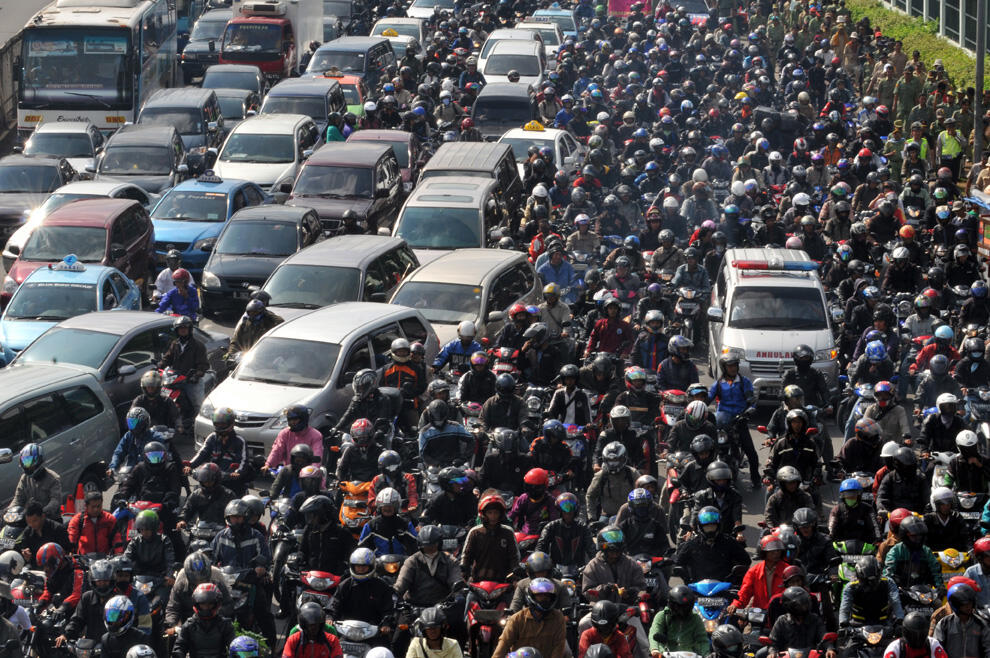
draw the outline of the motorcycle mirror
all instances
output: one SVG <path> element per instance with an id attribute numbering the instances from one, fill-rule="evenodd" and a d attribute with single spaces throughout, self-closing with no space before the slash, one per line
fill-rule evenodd
<path id="1" fill-rule="evenodd" d="M 837 633 L 833 632 L 829 632 L 824 635 L 823 640 L 824 643 L 834 643 L 837 639 Z"/>
<path id="2" fill-rule="evenodd" d="M 765 425 L 761 425 L 757 427 L 758 431 L 763 434 L 768 434 L 768 430 L 766 426 Z"/>
<path id="3" fill-rule="evenodd" d="M 806 429 L 806 435 L 809 436 L 813 436 L 818 433 L 818 429 L 813 427 Z"/>

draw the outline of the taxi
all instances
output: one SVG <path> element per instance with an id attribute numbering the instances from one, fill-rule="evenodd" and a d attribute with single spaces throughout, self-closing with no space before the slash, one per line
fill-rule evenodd
<path id="1" fill-rule="evenodd" d="M 370 94 L 362 78 L 358 76 L 335 72 L 331 70 L 324 73 L 322 77 L 332 78 L 337 80 L 343 92 L 348 112 L 352 113 L 359 118 L 363 117 L 365 113 L 364 108 L 364 104 L 369 98 Z"/>
<path id="2" fill-rule="evenodd" d="M 520 128 L 511 129 L 503 134 L 497 141 L 510 144 L 514 153 L 520 178 L 525 178 L 525 169 L 524 164 L 528 158 L 528 149 L 532 146 L 539 148 L 546 146 L 553 149 L 554 158 L 553 163 L 555 171 L 562 170 L 571 173 L 584 161 L 587 147 L 576 140 L 571 134 L 564 130 L 549 128 L 544 127 L 540 122 L 533 120 L 526 123 Z"/>
<path id="3" fill-rule="evenodd" d="M 210 170 L 194 180 L 187 180 L 169 190 L 155 206 L 151 213 L 155 236 L 155 252 L 157 264 L 164 266 L 166 253 L 173 248 L 181 252 L 183 266 L 195 275 L 201 273 L 217 239 L 230 217 L 241 208 L 272 202 L 272 198 L 257 184 L 242 180 L 223 179 Z"/>
<path id="4" fill-rule="evenodd" d="M 535 18 L 546 17 L 554 23 L 559 26 L 563 34 L 564 38 L 576 38 L 578 29 L 578 21 L 576 13 L 574 9 L 564 9 L 559 3 L 555 2 L 548 8 L 535 10 L 532 16 Z"/>
<path id="5" fill-rule="evenodd" d="M 38 269 L 29 274 L 14 293 L 0 318 L 0 341 L 3 364 L 9 363 L 15 354 L 23 349 L 48 329 L 63 320 L 93 311 L 126 310 L 141 310 L 141 295 L 139 287 L 115 267 L 81 263 L 73 253 L 61 260 Z"/>

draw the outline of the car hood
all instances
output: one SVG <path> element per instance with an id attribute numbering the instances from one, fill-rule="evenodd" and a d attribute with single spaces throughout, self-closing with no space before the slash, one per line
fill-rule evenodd
<path id="1" fill-rule="evenodd" d="M 51 321 L 5 320 L 0 325 L 0 344 L 15 352 L 21 351 L 36 338 L 57 323 Z"/>
<path id="2" fill-rule="evenodd" d="M 0 216 L 5 217 L 14 217 L 22 215 L 25 210 L 32 210 L 42 204 L 49 195 L 45 193 L 0 193 Z"/>
<path id="3" fill-rule="evenodd" d="M 308 399 L 317 391 L 313 389 L 297 388 L 260 382 L 241 381 L 229 377 L 207 396 L 214 408 L 229 407 L 240 413 L 275 416 L 287 407 Z"/>
<path id="4" fill-rule="evenodd" d="M 206 268 L 221 278 L 226 277 L 231 277 L 239 279 L 258 279 L 265 280 L 278 265 L 283 261 L 285 257 L 269 257 L 258 255 L 225 255 L 213 253 Z"/>
<path id="5" fill-rule="evenodd" d="M 827 329 L 819 330 L 770 330 L 736 329 L 726 326 L 722 334 L 722 344 L 745 350 L 745 360 L 790 360 L 795 345 L 806 344 L 816 351 L 832 347 L 834 342 L 831 331 Z"/>
<path id="6" fill-rule="evenodd" d="M 205 135 L 198 133 L 192 134 L 184 134 L 180 135 L 182 142 L 187 151 L 190 151 L 197 148 L 206 146 L 206 139 Z"/>
<path id="7" fill-rule="evenodd" d="M 353 210 L 362 218 L 366 217 L 373 204 L 373 200 L 364 198 L 333 199 L 327 198 L 306 196 L 302 197 L 290 196 L 287 200 L 287 205 L 299 205 L 309 207 L 315 210 L 321 219 L 340 219 L 347 210 Z"/>
<path id="8" fill-rule="evenodd" d="M 446 324 L 433 322 L 432 326 L 438 338 L 438 344 L 442 346 L 448 344 L 449 342 L 458 338 L 457 330 L 458 324 Z M 478 326 L 477 321 L 475 326 Z"/>
<path id="9" fill-rule="evenodd" d="M 318 309 L 310 309 L 287 307 L 283 307 L 276 305 L 272 305 L 271 308 L 272 312 L 278 315 L 286 322 L 310 313 Z"/>
<path id="10" fill-rule="evenodd" d="M 87 158 L 68 158 L 67 160 L 72 167 L 78 172 L 86 173 L 88 167 L 95 167 L 95 158 Z"/>
<path id="11" fill-rule="evenodd" d="M 147 192 L 153 194 L 161 194 L 170 187 L 172 186 L 172 175 L 136 175 L 132 176 L 112 175 L 105 175 L 99 174 L 95 176 L 95 180 L 109 182 L 131 183 L 137 185 Z"/>
<path id="12" fill-rule="evenodd" d="M 409 7 L 406 11 L 406 16 L 411 18 L 428 19 L 432 18 L 434 12 L 433 8 L 423 7 Z"/>
<path id="13" fill-rule="evenodd" d="M 153 219 L 155 241 L 162 243 L 194 243 L 198 240 L 218 236 L 224 226 L 225 222 L 212 222 L 180 221 L 161 219 Z"/>
<path id="14" fill-rule="evenodd" d="M 267 189 L 284 177 L 292 174 L 295 168 L 295 163 L 274 163 L 222 162 L 218 161 L 214 167 L 215 174 L 223 178 L 236 179 L 253 181 L 262 187 Z"/>

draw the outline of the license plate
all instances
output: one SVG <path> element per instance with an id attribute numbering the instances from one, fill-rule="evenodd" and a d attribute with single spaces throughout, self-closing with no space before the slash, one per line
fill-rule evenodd
<path id="1" fill-rule="evenodd" d="M 646 587 L 649 591 L 655 589 L 658 585 L 658 578 L 646 578 L 645 581 Z"/>
<path id="2" fill-rule="evenodd" d="M 765 386 L 760 388 L 760 394 L 773 397 L 781 397 L 781 388 L 778 386 Z"/>
<path id="3" fill-rule="evenodd" d="M 718 597 L 703 597 L 698 599 L 698 604 L 703 607 L 708 608 L 715 608 L 724 607 L 726 604 L 726 599 Z"/>
<path id="4" fill-rule="evenodd" d="M 250 296 L 250 292 L 246 291 L 233 291 L 233 299 L 248 299 Z"/>
<path id="5" fill-rule="evenodd" d="M 981 517 L 981 513 L 977 511 L 964 511 L 960 513 L 964 519 L 971 520 L 979 520 Z"/>
<path id="6" fill-rule="evenodd" d="M 341 641 L 340 643 L 342 651 L 345 655 L 363 657 L 369 650 L 368 645 L 360 643 L 354 643 L 345 641 Z"/>
<path id="7" fill-rule="evenodd" d="M 849 563 L 858 563 L 862 557 L 861 555 L 850 555 L 842 555 L 842 562 Z"/>
<path id="8" fill-rule="evenodd" d="M 448 538 L 443 540 L 442 547 L 444 551 L 452 551 L 457 549 L 459 545 L 457 538 Z"/>

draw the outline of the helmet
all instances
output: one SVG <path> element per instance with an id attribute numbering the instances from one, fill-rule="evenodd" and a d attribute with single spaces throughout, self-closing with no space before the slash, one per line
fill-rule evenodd
<path id="1" fill-rule="evenodd" d="M 365 447 L 371 444 L 374 434 L 374 427 L 370 420 L 363 418 L 359 418 L 352 423 L 349 433 L 354 444 L 359 447 Z M 427 410 L 430 410 L 428 405 Z"/>
<path id="2" fill-rule="evenodd" d="M 478 507 L 478 511 L 481 516 L 488 508 L 493 506 L 498 507 L 504 516 L 506 509 L 505 501 L 497 494 L 490 494 L 483 497 L 479 502 Z"/>
<path id="3" fill-rule="evenodd" d="M 785 418 L 787 428 L 790 428 L 792 421 L 797 420 L 802 420 L 805 429 L 807 429 L 809 422 L 807 414 L 803 409 L 798 408 L 789 410 Z"/>
<path id="4" fill-rule="evenodd" d="M 972 296 L 979 299 L 986 298 L 988 293 L 988 286 L 982 279 L 978 279 L 972 283 L 970 287 L 970 291 Z"/>
<path id="5" fill-rule="evenodd" d="M 904 619 L 902 625 L 902 632 L 903 638 L 908 647 L 917 650 L 924 648 L 928 649 L 928 636 L 930 620 L 929 616 L 917 611 L 912 611 L 907 614 Z"/>
<path id="6" fill-rule="evenodd" d="M 606 635 L 612 631 L 618 622 L 620 614 L 619 608 L 614 602 L 606 600 L 601 600 L 594 603 L 590 612 L 592 626 L 596 628 L 600 634 Z"/>
<path id="7" fill-rule="evenodd" d="M 618 472 L 626 465 L 627 457 L 627 452 L 625 446 L 621 443 L 617 441 L 612 441 L 603 448 L 602 455 L 602 465 L 606 471 L 614 473 Z"/>
<path id="8" fill-rule="evenodd" d="M 293 447 L 290 451 L 290 464 L 295 465 L 297 460 L 302 464 L 299 464 L 303 467 L 310 464 L 314 461 L 314 454 L 312 449 L 308 444 L 300 443 Z"/>
<path id="9" fill-rule="evenodd" d="M 549 482 L 549 474 L 545 469 L 539 468 L 533 468 L 528 471 L 524 477 L 524 484 L 532 486 L 539 486 L 546 487 Z"/>
<path id="10" fill-rule="evenodd" d="M 193 473 L 194 479 L 202 485 L 213 484 L 217 484 L 220 480 L 221 472 L 218 466 L 215 463 L 209 462 L 197 468 Z"/>
<path id="11" fill-rule="evenodd" d="M 373 550 L 366 548 L 358 548 L 352 552 L 349 558 L 349 568 L 351 577 L 355 580 L 365 580 L 373 575 L 373 569 L 375 562 L 375 556 Z M 357 573 L 354 567 L 368 566 L 369 570 L 364 573 Z"/>
<path id="12" fill-rule="evenodd" d="M 212 570 L 212 565 L 210 559 L 202 552 L 197 551 L 187 555 L 183 563 L 183 570 L 191 585 L 196 585 L 207 582 L 210 578 Z"/>
<path id="13" fill-rule="evenodd" d="M 197 616 L 203 619 L 213 618 L 217 614 L 221 598 L 221 593 L 217 585 L 211 582 L 205 582 L 196 586 L 192 596 L 193 606 Z"/>
<path id="14" fill-rule="evenodd" d="M 527 571 L 531 576 L 536 573 L 546 572 L 548 573 L 553 570 L 554 566 L 552 559 L 545 553 L 541 551 L 535 551 L 526 559 L 525 564 Z"/>
<path id="15" fill-rule="evenodd" d="M 910 544 L 919 545 L 923 542 L 924 538 L 927 534 L 927 527 L 922 518 L 916 515 L 913 515 L 906 518 L 900 523 L 899 532 L 899 537 L 904 541 Z"/>
<path id="16" fill-rule="evenodd" d="M 697 428 L 701 426 L 708 414 L 708 406 L 702 400 L 694 400 L 689 404 L 685 410 L 685 418 L 689 427 Z"/>
<path id="17" fill-rule="evenodd" d="M 794 527 L 799 529 L 805 527 L 814 527 L 818 521 L 817 513 L 812 509 L 807 507 L 803 507 L 798 509 L 793 513 L 792 520 Z"/>
<path id="18" fill-rule="evenodd" d="M 570 513 L 576 513 L 579 503 L 576 496 L 573 493 L 567 492 L 558 496 L 555 501 L 556 505 L 561 512 Z"/>
<path id="19" fill-rule="evenodd" d="M 59 544 L 52 542 L 48 542 L 41 546 L 36 553 L 35 560 L 36 564 L 47 570 L 48 569 L 55 570 L 59 568 L 65 559 L 65 553 L 63 548 Z"/>
<path id="20" fill-rule="evenodd" d="M 153 649 L 147 644 L 137 644 L 130 648 L 125 655 L 125 658 L 157 658 L 157 655 Z M 257 653 L 251 654 L 244 653 L 234 654 L 232 652 L 231 656 L 235 656 L 238 658 L 252 656 L 257 656 Z"/>
<path id="21" fill-rule="evenodd" d="M 94 562 L 89 568 L 90 582 L 99 595 L 105 596 L 111 593 L 116 587 L 116 570 L 112 560 L 102 559 Z M 106 583 L 104 586 L 98 583 Z"/>
<path id="22" fill-rule="evenodd" d="M 303 516 L 307 525 L 321 526 L 329 520 L 333 518 L 335 512 L 333 503 L 326 495 L 315 495 L 310 497 L 304 502 L 299 511 Z"/>
<path id="23" fill-rule="evenodd" d="M 793 466 L 787 465 L 778 469 L 776 476 L 778 482 L 782 485 L 789 483 L 800 483 L 802 479 L 799 471 Z"/>
<path id="24" fill-rule="evenodd" d="M 398 452 L 391 450 L 385 450 L 378 456 L 378 463 L 379 471 L 383 473 L 397 473 L 401 466 L 401 457 Z"/>
<path id="25" fill-rule="evenodd" d="M 503 373 L 496 378 L 495 387 L 497 392 L 501 394 L 510 394 L 514 391 L 516 383 L 514 377 L 507 373 Z"/>
<path id="26" fill-rule="evenodd" d="M 531 611 L 539 614 L 551 611 L 555 607 L 557 600 L 557 595 L 556 586 L 553 581 L 547 578 L 534 578 L 530 582 L 526 592 L 526 602 Z M 541 602 L 539 597 L 550 596 L 549 601 L 545 600 Z"/>
<path id="27" fill-rule="evenodd" d="M 421 547 L 431 545 L 437 545 L 439 546 L 443 539 L 443 533 L 439 526 L 432 525 L 423 525 L 417 536 L 417 544 Z"/>
<path id="28" fill-rule="evenodd" d="M 377 375 L 374 370 L 367 368 L 358 371 L 354 376 L 352 383 L 352 388 L 356 399 L 363 399 L 369 395 L 374 389 L 377 383 L 378 379 Z"/>
<path id="29" fill-rule="evenodd" d="M 283 412 L 290 427 L 290 430 L 294 432 L 300 432 L 304 430 L 309 426 L 310 414 L 310 410 L 306 406 L 299 404 L 288 406 Z M 393 342 L 392 347 L 393 357 L 396 349 L 395 342 Z M 408 342 L 405 347 L 408 349 Z M 301 446 L 306 444 L 297 444 Z"/>
<path id="30" fill-rule="evenodd" d="M 119 595 L 111 598 L 104 606 L 104 621 L 108 631 L 111 635 L 118 636 L 124 633 L 133 625 L 135 618 L 135 607 L 133 602 L 127 596 Z"/>
<path id="31" fill-rule="evenodd" d="M 26 474 L 30 475 L 36 472 L 44 464 L 44 452 L 41 446 L 35 443 L 29 443 L 22 448 L 19 455 L 19 462 L 22 469 Z"/>
<path id="32" fill-rule="evenodd" d="M 741 655 L 743 647 L 743 637 L 741 631 L 736 626 L 729 624 L 721 624 L 713 631 L 711 636 L 712 646 L 718 654 L 735 658 Z"/>
<path id="33" fill-rule="evenodd" d="M 620 551 L 624 549 L 624 535 L 621 529 L 617 526 L 611 525 L 603 528 L 598 533 L 597 538 L 598 548 L 603 552 L 611 550 Z"/>
<path id="34" fill-rule="evenodd" d="M 0 577 L 9 582 L 23 570 L 26 565 L 26 561 L 20 552 L 11 549 L 0 553 Z"/>
<path id="35" fill-rule="evenodd" d="M 431 401 L 427 406 L 426 411 L 426 415 L 431 425 L 439 430 L 446 425 L 450 417 L 450 408 L 445 400 L 439 399 Z"/>
<path id="36" fill-rule="evenodd" d="M 260 648 L 257 640 L 249 636 L 242 635 L 235 638 L 228 650 L 229 658 L 257 658 L 260 652 Z"/>
<path id="37" fill-rule="evenodd" d="M 168 454 L 166 448 L 161 442 L 155 441 L 149 441 L 144 447 L 142 452 L 145 463 L 152 467 L 162 465 L 166 462 Z"/>
<path id="38" fill-rule="evenodd" d="M 241 517 L 242 521 L 248 517 L 250 511 L 247 504 L 242 499 L 234 499 L 228 502 L 224 510 L 224 518 L 228 525 L 231 525 L 230 520 L 233 517 Z"/>
<path id="39" fill-rule="evenodd" d="M 388 487 L 378 493 L 375 499 L 376 508 L 380 510 L 387 505 L 395 508 L 396 512 L 400 510 L 402 502 L 402 497 L 396 489 Z"/>
<path id="40" fill-rule="evenodd" d="M 714 486 L 718 486 L 717 483 L 723 481 L 730 481 L 732 478 L 732 472 L 729 466 L 723 461 L 714 461 L 706 467 L 706 480 Z"/>
<path id="41" fill-rule="evenodd" d="M 790 614 L 802 617 L 809 612 L 811 603 L 810 594 L 802 587 L 793 586 L 785 589 L 782 594 L 782 602 L 785 610 Z"/>
<path id="42" fill-rule="evenodd" d="M 887 356 L 885 347 L 882 342 L 877 340 L 878 341 L 871 341 L 866 345 L 865 354 L 867 358 L 870 362 L 878 363 L 884 360 Z"/>
<path id="43" fill-rule="evenodd" d="M 157 512 L 151 509 L 147 509 L 140 512 L 137 516 L 134 523 L 135 529 L 139 532 L 146 530 L 153 532 L 158 532 L 160 524 Z"/>
<path id="44" fill-rule="evenodd" d="M 462 338 L 474 338 L 476 335 L 476 328 L 474 322 L 467 320 L 460 322 L 457 329 L 458 335 Z"/>
<path id="45" fill-rule="evenodd" d="M 400 337 L 393 340 L 390 346 L 390 354 L 393 360 L 399 363 L 403 363 L 409 360 L 411 353 L 411 347 L 409 341 L 404 338 Z"/>
<path id="46" fill-rule="evenodd" d="M 871 556 L 862 559 L 856 564 L 855 571 L 857 580 L 861 583 L 874 587 L 880 582 L 882 571 L 879 564 L 876 559 Z"/>
<path id="47" fill-rule="evenodd" d="M 956 501 L 954 492 L 946 486 L 941 486 L 933 489 L 930 495 L 930 503 L 933 510 L 937 511 L 937 506 L 940 504 L 948 504 L 952 507 Z"/>
<path id="48" fill-rule="evenodd" d="M 971 452 L 975 452 L 978 441 L 976 433 L 970 430 L 962 430 L 957 435 L 955 439 L 956 446 L 960 449 L 960 452 L 965 454 Z"/>
<path id="49" fill-rule="evenodd" d="M 863 490 L 862 486 L 856 478 L 847 478 L 840 483 L 839 490 L 840 496 L 845 493 L 861 494 Z"/>
<path id="50" fill-rule="evenodd" d="M 955 407 L 959 401 L 955 395 L 951 393 L 941 393 L 936 400 L 936 406 L 941 412 L 943 405 L 948 405 Z"/>
<path id="51" fill-rule="evenodd" d="M 873 418 L 865 417 L 857 421 L 855 425 L 855 430 L 856 436 L 866 439 L 871 442 L 876 441 L 880 435 L 880 426 Z"/>
<path id="52" fill-rule="evenodd" d="M 951 341 L 953 338 L 953 331 L 951 327 L 947 325 L 940 325 L 935 331 L 935 338 L 940 340 Z"/>
<path id="53" fill-rule="evenodd" d="M 689 447 L 692 454 L 696 457 L 702 454 L 711 454 L 715 447 L 715 443 L 713 438 L 706 434 L 699 434 L 692 439 Z M 725 479 L 720 477 L 719 479 Z"/>
<path id="54" fill-rule="evenodd" d="M 155 369 L 146 371 L 141 377 L 140 383 L 141 389 L 154 389 L 155 392 L 159 391 L 163 382 L 163 378 L 160 372 Z"/>
<path id="55" fill-rule="evenodd" d="M 977 596 L 975 591 L 968 585 L 964 583 L 957 583 L 949 588 L 947 595 L 948 602 L 952 610 L 956 612 L 960 606 L 968 604 L 975 605 Z"/>

